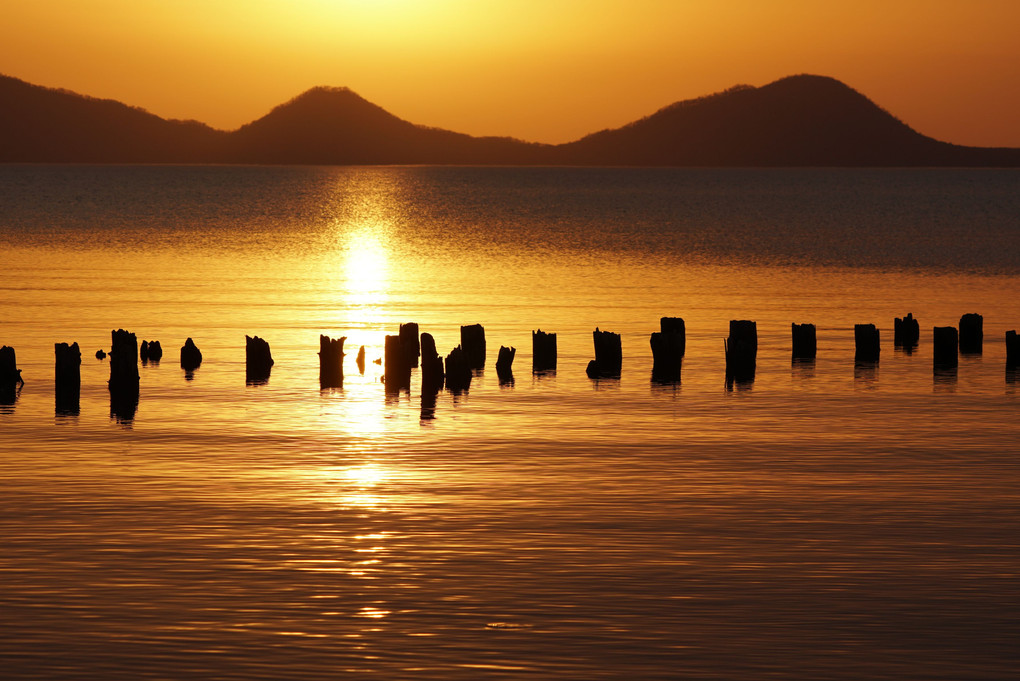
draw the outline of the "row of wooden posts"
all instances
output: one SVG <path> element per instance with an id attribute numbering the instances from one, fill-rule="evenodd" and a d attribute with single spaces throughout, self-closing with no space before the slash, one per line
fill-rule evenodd
<path id="1" fill-rule="evenodd" d="M 385 336 L 384 381 L 389 391 L 410 389 L 411 369 L 420 365 L 422 394 L 434 394 L 445 388 L 458 393 L 469 388 L 473 371 L 484 369 L 486 353 L 485 329 L 479 324 L 461 326 L 461 343 L 442 359 L 431 334 L 419 332 L 418 323 L 401 324 L 397 335 Z M 137 399 L 140 379 L 137 360 L 159 362 L 163 353 L 160 342 L 143 340 L 139 351 L 135 334 L 121 329 L 111 333 L 109 389 L 113 398 Z M 978 314 L 964 314 L 958 327 L 933 327 L 933 363 L 936 370 L 955 368 L 958 363 L 958 354 L 981 353 L 983 342 L 983 317 Z M 685 320 L 677 317 L 662 317 L 659 331 L 651 334 L 650 343 L 653 356 L 653 376 L 656 380 L 679 382 L 686 345 Z M 754 379 L 757 350 L 756 321 L 732 319 L 724 345 L 727 381 L 744 381 Z M 58 402 L 76 403 L 79 395 L 81 354 L 78 344 L 59 343 L 55 345 L 55 385 Z M 619 378 L 622 364 L 621 335 L 596 328 L 593 335 L 595 357 L 585 369 L 590 378 Z M 334 338 L 320 335 L 320 387 L 342 387 L 345 337 Z M 253 384 L 267 380 L 274 362 L 267 340 L 246 336 L 246 379 Z M 537 330 L 532 332 L 533 372 L 557 369 L 557 334 Z M 856 324 L 854 329 L 856 362 L 877 363 L 880 353 L 880 334 L 875 324 Z M 13 347 L 0 347 L 0 397 L 24 384 Z M 792 328 L 792 358 L 811 359 L 817 355 L 816 326 L 793 323 Z M 894 345 L 909 351 L 919 344 L 919 322 L 910 314 L 894 321 Z M 202 363 L 202 354 L 190 337 L 180 349 L 180 366 L 190 374 Z M 511 380 L 516 348 L 500 346 L 495 369 L 502 383 Z M 1006 332 L 1006 366 L 1012 370 L 1020 366 L 1020 338 L 1013 330 Z M 365 346 L 361 347 L 356 358 L 360 372 L 364 372 Z M 102 349 L 95 354 L 100 360 L 108 356 Z"/>

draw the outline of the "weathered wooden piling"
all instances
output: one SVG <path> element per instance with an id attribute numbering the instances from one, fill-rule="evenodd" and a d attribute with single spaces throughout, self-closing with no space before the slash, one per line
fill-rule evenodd
<path id="1" fill-rule="evenodd" d="M 57 413 L 66 414 L 76 414 L 79 410 L 81 353 L 77 342 L 72 344 L 62 343 L 56 343 L 54 347 L 55 351 L 55 397 Z"/>
<path id="2" fill-rule="evenodd" d="M 443 359 L 438 353 L 434 337 L 428 333 L 422 333 L 420 337 L 421 365 L 421 385 L 422 395 L 434 394 L 439 392 L 444 387 L 445 377 Z"/>
<path id="3" fill-rule="evenodd" d="M 384 379 L 387 392 L 396 392 L 402 389 L 409 389 L 411 368 L 407 361 L 404 348 L 399 335 L 387 335 L 385 339 L 384 354 L 385 359 L 384 366 Z"/>
<path id="4" fill-rule="evenodd" d="M 509 382 L 513 382 L 512 364 L 517 350 L 513 347 L 500 346 L 498 357 L 495 367 L 497 372 L 497 375 L 501 383 Z"/>
<path id="5" fill-rule="evenodd" d="M 757 339 L 756 322 L 748 320 L 730 320 L 729 325 L 729 335 L 724 344 L 726 360 L 726 378 L 728 382 L 733 381 L 743 382 L 753 380 L 756 372 Z"/>
<path id="6" fill-rule="evenodd" d="M 151 341 L 143 340 L 139 350 L 139 357 L 143 364 L 149 362 L 157 363 L 161 360 L 163 352 L 159 341 Z"/>
<path id="7" fill-rule="evenodd" d="M 1006 332 L 1005 336 L 1006 348 L 1006 361 L 1007 369 L 1015 369 L 1020 367 L 1020 337 L 1015 329 Z"/>
<path id="8" fill-rule="evenodd" d="M 665 334 L 674 334 L 673 346 L 675 351 L 682 359 L 685 355 L 686 345 L 686 332 L 684 319 L 679 317 L 662 317 L 660 320 L 660 333 Z"/>
<path id="9" fill-rule="evenodd" d="M 21 370 L 17 369 L 16 362 L 16 354 L 13 347 L 4 346 L 0 348 L 0 404 L 11 405 L 16 402 L 20 388 L 24 383 L 21 374 Z"/>
<path id="10" fill-rule="evenodd" d="M 894 318 L 894 346 L 908 349 L 916 347 L 919 342 L 919 324 L 917 319 L 913 318 L 912 313 L 908 313 L 905 318 Z"/>
<path id="11" fill-rule="evenodd" d="M 959 351 L 963 354 L 981 354 L 983 343 L 983 319 L 982 315 L 974 313 L 963 314 L 960 320 L 959 327 Z"/>
<path id="12" fill-rule="evenodd" d="M 468 390 L 472 379 L 471 367 L 469 365 L 466 354 L 462 347 L 458 344 L 445 359 L 445 376 L 446 388 L 456 394 Z"/>
<path id="13" fill-rule="evenodd" d="M 817 352 L 816 329 L 814 324 L 807 323 L 803 324 L 791 323 L 792 335 L 792 359 L 815 359 Z"/>
<path id="14" fill-rule="evenodd" d="M 345 336 L 334 339 L 320 333 L 320 349 L 318 354 L 320 367 L 319 379 L 321 388 L 335 388 L 342 387 L 344 378 L 343 370 L 344 348 Z"/>
<path id="15" fill-rule="evenodd" d="M 138 393 L 140 380 L 138 368 L 138 362 L 139 358 L 137 340 L 135 334 L 119 329 L 111 332 L 110 371 L 109 388 L 111 392 L 125 393 Z"/>
<path id="16" fill-rule="evenodd" d="M 470 369 L 484 369 L 486 352 L 486 344 L 484 330 L 481 324 L 473 324 L 475 325 L 461 326 L 461 345 Z"/>
<path id="17" fill-rule="evenodd" d="M 180 353 L 180 360 L 181 368 L 187 372 L 193 371 L 199 367 L 202 361 L 202 353 L 195 344 L 192 338 L 188 337 L 185 343 L 181 348 Z"/>
<path id="18" fill-rule="evenodd" d="M 956 327 L 933 327 L 933 362 L 935 370 L 954 368 L 958 366 L 958 333 Z"/>
<path id="19" fill-rule="evenodd" d="M 246 380 L 250 383 L 260 383 L 268 380 L 274 363 L 269 343 L 258 336 L 250 337 L 246 335 Z"/>
<path id="20" fill-rule="evenodd" d="M 16 354 L 13 347 L 3 346 L 0 349 L 0 383 L 13 385 L 16 384 L 20 385 L 24 382 L 21 377 L 21 370 L 17 369 Z"/>
<path id="21" fill-rule="evenodd" d="M 878 328 L 873 324 L 855 324 L 855 362 L 878 362 L 880 357 L 880 333 Z"/>
<path id="22" fill-rule="evenodd" d="M 660 322 L 660 331 L 652 333 L 650 337 L 650 345 L 653 357 L 653 366 L 652 370 L 653 380 L 667 382 L 680 382 L 682 363 L 685 352 L 686 340 L 684 319 L 676 317 L 661 317 Z"/>
<path id="23" fill-rule="evenodd" d="M 399 325 L 399 336 L 407 365 L 412 368 L 419 366 L 420 347 L 419 338 L 419 328 L 417 323 L 412 322 Z"/>
<path id="24" fill-rule="evenodd" d="M 533 351 L 533 372 L 548 371 L 555 371 L 557 367 L 557 337 L 555 333 L 547 333 L 540 330 L 532 331 Z"/>
<path id="25" fill-rule="evenodd" d="M 595 355 L 595 359 L 590 361 L 586 372 L 590 378 L 619 378 L 622 367 L 622 346 L 620 334 L 601 330 L 597 327 L 593 332 L 593 339 Z"/>
<path id="26" fill-rule="evenodd" d="M 365 355 L 366 351 L 365 346 L 361 346 L 358 352 L 356 359 L 356 363 L 358 367 L 359 373 L 364 374 L 365 366 Z"/>

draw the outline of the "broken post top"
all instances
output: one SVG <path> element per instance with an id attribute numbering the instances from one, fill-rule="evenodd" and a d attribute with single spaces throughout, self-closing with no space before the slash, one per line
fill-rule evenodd
<path id="1" fill-rule="evenodd" d="M 685 333 L 685 323 L 683 318 L 677 317 L 662 317 L 660 320 L 660 332 L 665 333 Z"/>

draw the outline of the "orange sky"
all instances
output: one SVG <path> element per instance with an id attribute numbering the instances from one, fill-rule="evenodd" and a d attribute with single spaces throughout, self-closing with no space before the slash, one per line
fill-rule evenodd
<path id="1" fill-rule="evenodd" d="M 508 135 L 534 141 L 561 142 L 642 117 L 669 103 L 718 91 L 739 83 L 762 85 L 789 74 L 808 73 L 836 76 L 921 132 L 954 143 L 1020 148 L 1020 0 L 778 0 L 214 0 L 41 0 L 7 3 L 0 21 L 0 72 L 35 83 L 123 101 L 165 117 L 196 119 L 232 130 L 314 85 L 348 86 L 372 102 L 412 122 L 481 135 Z"/>

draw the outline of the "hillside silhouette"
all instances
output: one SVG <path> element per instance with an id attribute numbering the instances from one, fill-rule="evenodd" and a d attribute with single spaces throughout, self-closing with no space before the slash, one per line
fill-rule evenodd
<path id="1" fill-rule="evenodd" d="M 918 133 L 856 91 L 832 78 L 800 74 L 760 87 L 740 86 L 706 97 L 679 102 L 621 128 L 598 132 L 566 144 L 548 145 L 496 137 L 480 137 L 408 123 L 345 88 L 314 88 L 234 131 L 220 131 L 195 121 L 167 120 L 121 103 L 38 86 L 0 75 L 0 162 L 325 164 L 352 165 L 397 164 L 715 166 L 1020 166 L 1020 149 L 963 147 L 935 140 Z"/>
<path id="2" fill-rule="evenodd" d="M 39 87 L 11 77 L 0 76 L 0 162 L 72 163 L 203 163 L 220 161 L 222 146 L 229 134 L 194 121 L 166 120 L 142 110 L 115 101 L 93 98 L 66 91 Z"/>

